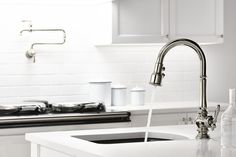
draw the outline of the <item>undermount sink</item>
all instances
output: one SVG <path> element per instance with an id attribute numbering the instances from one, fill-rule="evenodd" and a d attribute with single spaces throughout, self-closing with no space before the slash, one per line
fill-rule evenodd
<path id="1" fill-rule="evenodd" d="M 145 132 L 130 132 L 132 133 L 128 133 L 104 134 L 90 135 L 72 136 L 72 137 L 88 141 L 99 144 L 110 144 L 127 143 L 144 142 L 145 136 Z M 179 135 L 174 134 L 162 133 L 153 132 L 149 132 L 148 134 L 148 138 L 147 142 L 162 141 L 180 140 L 184 140 L 188 139 L 187 137 Z"/>

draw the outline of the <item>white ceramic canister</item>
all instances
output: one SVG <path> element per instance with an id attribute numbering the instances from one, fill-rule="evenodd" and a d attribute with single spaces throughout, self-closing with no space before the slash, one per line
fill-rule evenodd
<path id="1" fill-rule="evenodd" d="M 127 89 L 124 85 L 113 85 L 111 89 L 112 95 L 111 93 L 112 102 L 112 106 L 122 106 L 126 105 Z"/>
<path id="2" fill-rule="evenodd" d="M 130 103 L 131 105 L 140 106 L 145 104 L 145 89 L 144 89 L 140 87 L 135 87 L 130 90 L 131 98 Z"/>
<path id="3" fill-rule="evenodd" d="M 103 102 L 105 106 L 111 106 L 111 81 L 90 81 L 89 84 L 89 95 L 90 101 L 101 102 Z"/>

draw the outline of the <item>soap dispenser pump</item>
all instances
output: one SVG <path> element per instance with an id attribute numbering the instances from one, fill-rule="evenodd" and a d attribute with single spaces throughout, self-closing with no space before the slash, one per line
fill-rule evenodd
<path id="1" fill-rule="evenodd" d="M 223 114 L 222 113 L 221 120 L 221 145 L 224 147 L 232 148 L 236 148 L 236 89 L 229 89 L 229 105 Z"/>

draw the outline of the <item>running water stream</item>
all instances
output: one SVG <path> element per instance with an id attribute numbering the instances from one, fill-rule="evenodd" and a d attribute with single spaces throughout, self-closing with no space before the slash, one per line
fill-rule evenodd
<path id="1" fill-rule="evenodd" d="M 145 137 L 144 142 L 148 142 L 148 138 L 149 130 L 151 124 L 151 120 L 153 108 L 153 104 L 155 100 L 156 87 L 153 87 L 152 90 L 151 97 L 151 101 L 148 112 L 147 123 L 145 131 Z"/>

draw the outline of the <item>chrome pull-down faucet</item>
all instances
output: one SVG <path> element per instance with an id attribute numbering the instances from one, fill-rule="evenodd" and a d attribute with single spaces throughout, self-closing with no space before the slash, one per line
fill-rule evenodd
<path id="1" fill-rule="evenodd" d="M 216 123 L 218 115 L 220 111 L 220 105 L 218 105 L 216 110 L 215 113 L 215 117 L 213 118 L 212 116 L 208 116 L 207 107 L 206 87 L 207 83 L 206 68 L 206 59 L 204 54 L 202 50 L 199 45 L 195 42 L 191 40 L 187 39 L 178 39 L 168 43 L 161 49 L 155 65 L 154 71 L 151 76 L 150 83 L 151 84 L 155 86 L 161 86 L 162 80 L 162 78 L 166 75 L 162 72 L 165 70 L 163 63 L 164 58 L 169 51 L 171 49 L 175 47 L 180 45 L 184 45 L 190 47 L 195 50 L 195 52 L 198 54 L 200 61 L 200 106 L 199 110 L 198 115 L 195 121 L 198 128 L 197 130 L 198 132 L 196 138 L 201 139 L 205 139 L 209 138 L 208 132 L 208 128 L 210 128 L 213 130 L 216 126 L 215 122 Z"/>

